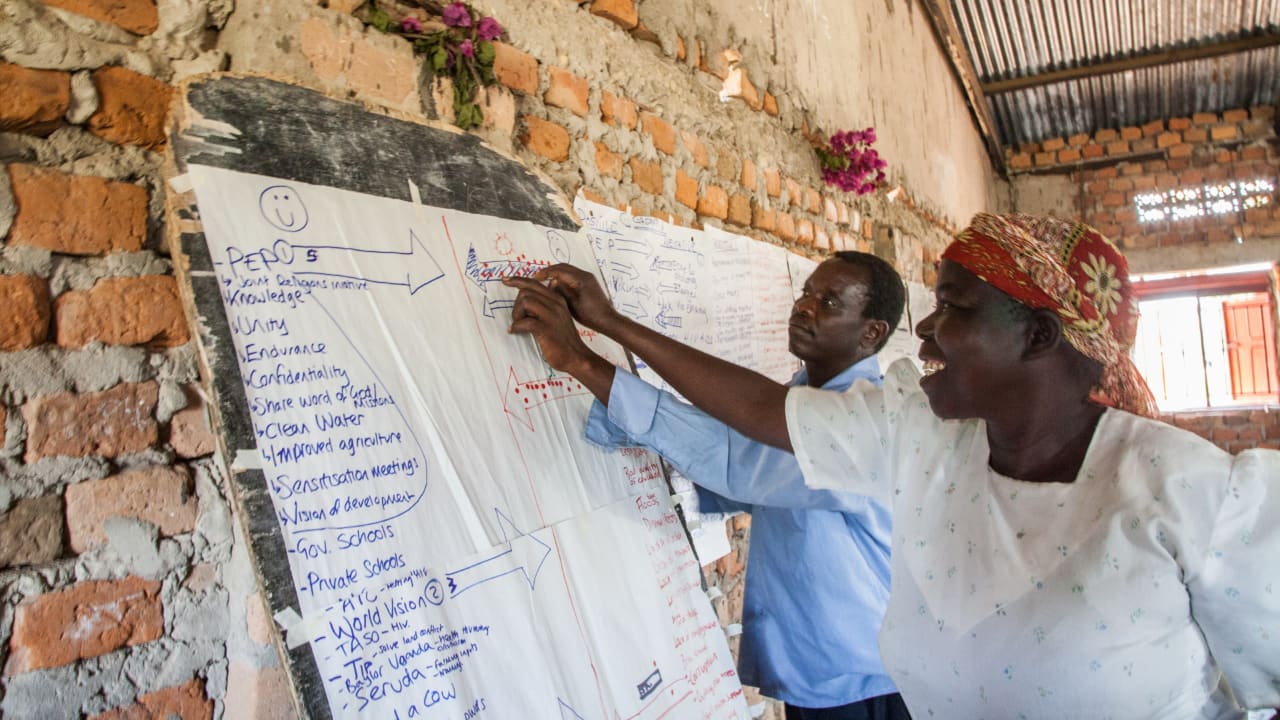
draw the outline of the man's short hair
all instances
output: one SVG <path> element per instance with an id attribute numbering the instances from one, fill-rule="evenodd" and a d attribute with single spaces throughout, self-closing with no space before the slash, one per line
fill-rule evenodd
<path id="1" fill-rule="evenodd" d="M 901 320 L 906 300 L 906 290 L 901 276 L 890 264 L 881 258 L 872 254 L 858 251 L 839 251 L 833 254 L 835 258 L 859 266 L 867 268 L 870 276 L 869 296 L 863 311 L 864 317 L 884 321 L 889 325 L 890 330 L 876 347 L 874 351 L 879 352 L 887 342 Z"/>

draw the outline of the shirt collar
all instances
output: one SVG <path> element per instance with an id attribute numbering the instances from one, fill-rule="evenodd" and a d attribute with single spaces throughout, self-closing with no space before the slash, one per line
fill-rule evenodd
<path id="1" fill-rule="evenodd" d="M 857 380 L 864 379 L 874 382 L 878 381 L 882 375 L 876 354 L 872 355 L 856 363 L 847 367 L 822 386 L 823 389 L 838 389 L 847 388 Z M 794 386 L 807 385 L 807 370 L 803 367 L 794 375 L 790 384 Z"/>

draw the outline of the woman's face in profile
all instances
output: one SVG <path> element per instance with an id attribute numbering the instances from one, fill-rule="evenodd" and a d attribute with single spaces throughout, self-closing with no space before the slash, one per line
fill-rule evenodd
<path id="1" fill-rule="evenodd" d="M 919 355 L 926 368 L 920 384 L 935 414 L 943 418 L 997 418 L 1004 409 L 1019 406 L 1023 399 L 1011 396 L 1009 379 L 1021 363 L 1029 329 L 1024 313 L 1016 312 L 1021 306 L 1003 293 L 952 261 L 943 260 L 939 267 L 935 310 L 917 325 L 916 333 L 922 340 Z"/>

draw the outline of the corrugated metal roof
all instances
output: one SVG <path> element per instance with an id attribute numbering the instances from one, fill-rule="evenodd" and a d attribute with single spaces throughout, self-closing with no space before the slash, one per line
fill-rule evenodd
<path id="1" fill-rule="evenodd" d="M 1010 0 L 951 0 L 952 10 L 980 81 L 984 83 L 1161 51 L 1225 41 L 1241 37 L 1280 32 L 1280 0 L 1044 0 L 1037 2 Z M 1129 125 L 1139 125 L 1156 119 L 1280 102 L 1280 47 L 1275 46 L 1238 53 L 1065 81 L 986 96 L 1003 145 L 1011 145 Z"/>

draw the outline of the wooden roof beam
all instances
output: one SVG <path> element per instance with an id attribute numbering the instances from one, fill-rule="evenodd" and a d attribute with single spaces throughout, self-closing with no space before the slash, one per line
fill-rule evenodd
<path id="1" fill-rule="evenodd" d="M 1220 42 L 1141 53 L 1127 57 L 1041 73 L 981 83 L 981 92 L 990 95 L 1004 93 L 1070 80 L 1092 77 L 1151 67 L 1250 51 L 1280 45 L 1280 34 L 1267 34 L 1246 36 Z"/>
<path id="2" fill-rule="evenodd" d="M 951 62 L 952 67 L 965 93 L 967 101 L 995 170 L 1003 177 L 1008 177 L 1003 149 L 979 79 L 952 13 L 949 0 L 921 0 L 928 15 L 939 42 L 943 47 Z"/>

